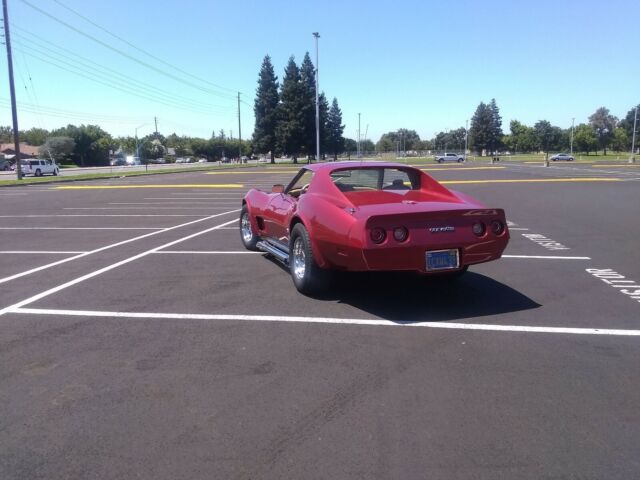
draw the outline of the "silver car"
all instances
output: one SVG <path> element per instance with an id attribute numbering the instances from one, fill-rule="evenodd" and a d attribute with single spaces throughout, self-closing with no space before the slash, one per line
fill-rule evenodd
<path id="1" fill-rule="evenodd" d="M 566 161 L 574 161 L 575 159 L 574 157 L 568 154 L 564 153 L 560 153 L 553 156 L 549 158 L 553 161 L 563 160 Z"/>

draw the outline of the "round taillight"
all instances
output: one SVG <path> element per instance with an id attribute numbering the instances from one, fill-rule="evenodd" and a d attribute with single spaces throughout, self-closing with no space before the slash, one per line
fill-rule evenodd
<path id="1" fill-rule="evenodd" d="M 393 235 L 395 240 L 399 242 L 403 242 L 407 239 L 408 235 L 408 230 L 404 227 L 397 227 L 393 229 Z"/>
<path id="2" fill-rule="evenodd" d="M 474 234 L 479 237 L 484 235 L 486 230 L 485 224 L 481 222 L 477 222 L 473 224 L 472 229 Z"/>
<path id="3" fill-rule="evenodd" d="M 386 237 L 386 233 L 384 229 L 378 227 L 371 229 L 370 236 L 371 239 L 374 243 L 378 244 L 382 243 L 385 239 Z"/>
<path id="4" fill-rule="evenodd" d="M 504 229 L 504 224 L 499 220 L 495 220 L 491 222 L 491 228 L 492 232 L 496 235 L 499 235 L 503 233 L 505 228 Z"/>

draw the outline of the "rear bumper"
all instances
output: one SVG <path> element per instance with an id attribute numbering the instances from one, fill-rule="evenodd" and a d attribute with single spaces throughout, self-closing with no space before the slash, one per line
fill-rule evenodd
<path id="1" fill-rule="evenodd" d="M 459 255 L 460 268 L 467 266 L 496 260 L 500 258 L 508 243 L 508 238 L 497 238 L 490 240 L 462 245 L 458 244 L 442 245 L 413 245 L 359 249 L 338 248 L 338 255 L 333 257 L 328 267 L 342 270 L 357 271 L 412 271 L 422 273 L 439 273 L 426 270 L 426 251 L 431 250 L 458 249 Z"/>

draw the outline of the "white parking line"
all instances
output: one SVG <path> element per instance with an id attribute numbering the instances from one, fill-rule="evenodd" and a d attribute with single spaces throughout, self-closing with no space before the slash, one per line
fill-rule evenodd
<path id="1" fill-rule="evenodd" d="M 152 210 L 148 207 L 138 207 L 134 206 L 132 207 L 64 207 L 63 210 Z M 223 209 L 229 207 L 193 207 L 189 206 L 179 207 L 171 207 L 161 206 L 163 210 L 174 210 L 197 209 L 202 209 L 206 210 L 211 209 Z"/>
<path id="2" fill-rule="evenodd" d="M 184 201 L 174 202 L 176 201 L 168 202 L 138 202 L 134 203 L 120 202 L 112 202 L 108 205 L 152 205 L 156 206 L 173 205 L 225 205 L 223 204 L 237 205 L 239 201 L 219 201 L 215 200 L 213 201 Z"/>
<path id="3" fill-rule="evenodd" d="M 69 287 L 77 284 L 123 265 L 127 264 L 141 258 L 177 244 L 223 227 L 237 221 L 236 219 L 230 221 L 175 240 L 112 264 L 90 273 L 35 295 L 15 304 L 0 310 L 0 316 L 6 313 L 34 302 Z M 210 219 L 222 215 L 239 211 L 235 210 L 212 216 L 196 221 L 189 223 L 191 224 Z M 62 263 L 81 256 L 76 256 L 56 263 Z M 135 238 L 138 239 L 161 232 L 154 232 L 144 236 Z M 185 224 L 164 230 L 172 230 L 188 224 Z M 130 242 L 134 239 L 119 243 L 121 244 Z M 111 248 L 113 245 L 102 249 Z M 87 253 L 87 254 L 94 253 L 96 251 Z M 43 267 L 34 270 L 35 272 Z"/>
<path id="4" fill-rule="evenodd" d="M 0 227 L 0 230 L 160 230 L 167 227 L 100 227 Z"/>
<path id="5" fill-rule="evenodd" d="M 50 215 L 36 214 L 31 215 L 0 215 L 0 218 L 30 218 L 75 217 L 200 217 L 203 215 L 193 214 L 54 214 Z"/>
<path id="6" fill-rule="evenodd" d="M 109 245 L 90 251 L 71 257 L 67 258 L 51 263 L 23 272 L 4 278 L 0 278 L 0 284 L 46 269 L 68 262 L 93 254 L 109 249 L 113 248 L 155 235 L 180 228 L 197 223 L 215 218 L 224 215 L 240 211 L 238 209 L 216 214 L 178 225 L 155 231 L 139 236 Z M 235 219 L 223 225 L 238 221 Z"/>
<path id="7" fill-rule="evenodd" d="M 80 254 L 87 253 L 86 251 L 0 251 L 0 254 Z"/>
<path id="8" fill-rule="evenodd" d="M 160 254 L 210 254 L 208 255 L 215 254 L 256 254 L 261 255 L 265 252 L 249 251 L 245 250 L 229 251 L 179 251 L 167 250 L 158 251 L 153 253 Z"/>
<path id="9" fill-rule="evenodd" d="M 502 332 L 535 333 L 567 334 L 578 335 L 638 336 L 640 336 L 640 330 L 612 329 L 561 327 L 550 327 L 507 325 L 463 323 L 435 322 L 397 322 L 379 319 L 362 319 L 292 316 L 242 315 L 192 314 L 168 313 L 136 312 L 121 312 L 103 311 L 24 308 L 18 305 L 6 309 L 0 313 L 12 313 L 45 315 L 116 318 L 132 318 L 166 320 L 200 320 L 223 321 L 249 321 L 341 324 L 378 326 L 413 327 L 461 330 L 497 331 Z"/>
<path id="10" fill-rule="evenodd" d="M 507 258 L 530 259 L 547 259 L 568 260 L 590 260 L 590 257 L 568 256 L 551 256 L 529 255 L 502 255 L 501 259 L 502 258 Z"/>

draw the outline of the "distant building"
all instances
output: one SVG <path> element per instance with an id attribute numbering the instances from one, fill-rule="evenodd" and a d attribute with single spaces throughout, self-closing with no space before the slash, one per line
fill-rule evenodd
<path id="1" fill-rule="evenodd" d="M 32 146 L 22 142 L 20 144 L 20 158 L 23 159 L 36 158 L 39 154 L 39 146 Z M 0 153 L 4 154 L 6 159 L 14 159 L 16 154 L 15 149 L 15 145 L 12 143 L 4 143 L 0 145 Z"/>

